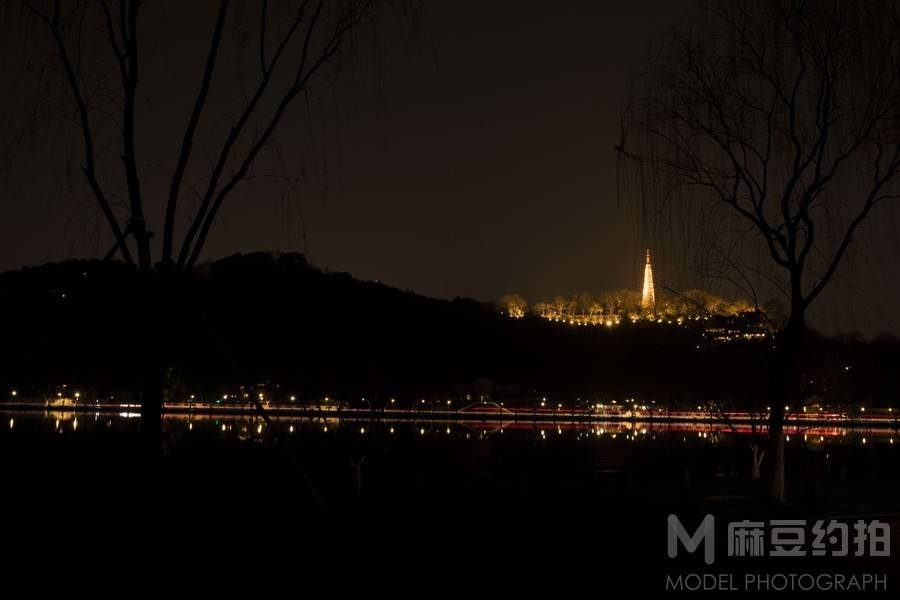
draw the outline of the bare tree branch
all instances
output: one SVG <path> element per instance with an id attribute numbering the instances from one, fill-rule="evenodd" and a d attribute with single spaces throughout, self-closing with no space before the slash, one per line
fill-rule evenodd
<path id="1" fill-rule="evenodd" d="M 87 104 L 70 58 L 62 32 L 60 22 L 60 1 L 55 0 L 52 15 L 48 16 L 39 10 L 29 1 L 23 0 L 23 5 L 35 15 L 49 30 L 54 40 L 79 117 L 83 140 L 85 156 L 82 171 L 113 233 L 124 260 L 130 264 L 135 264 L 126 243 L 124 234 L 96 176 L 94 146 Z"/>
<path id="2" fill-rule="evenodd" d="M 183 138 L 178 160 L 171 182 L 165 217 L 162 259 L 163 264 L 168 264 L 172 262 L 172 249 L 176 212 L 180 187 L 192 148 L 194 135 L 205 105 L 211 82 L 229 3 L 229 0 L 220 0 L 215 27 L 198 94 Z"/>

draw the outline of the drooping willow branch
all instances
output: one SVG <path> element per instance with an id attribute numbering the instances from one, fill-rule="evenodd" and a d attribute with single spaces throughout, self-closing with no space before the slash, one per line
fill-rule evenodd
<path id="1" fill-rule="evenodd" d="M 653 191 L 643 195 L 650 215 L 667 214 L 657 207 L 677 200 L 679 215 L 695 215 L 700 226 L 719 227 L 720 222 L 706 217 L 710 209 L 749 224 L 784 278 L 793 308 L 802 313 L 831 281 L 860 227 L 876 206 L 896 197 L 900 170 L 900 40 L 897 3 L 888 1 L 838 3 L 791 0 L 764 3 L 736 0 L 706 4 L 694 29 L 667 32 L 648 61 L 625 114 L 623 139 L 618 148 L 620 160 L 632 164 Z M 745 260 L 731 262 L 737 269 Z"/>
<path id="2" fill-rule="evenodd" d="M 176 253 L 176 232 L 179 201 L 207 108 L 229 14 L 230 0 L 219 0 L 206 58 L 198 78 L 199 85 L 182 134 L 166 196 L 160 264 L 165 267 L 191 268 L 198 260 L 223 204 L 250 172 L 262 149 L 268 145 L 296 97 L 309 91 L 310 83 L 337 55 L 351 31 L 360 24 L 376 0 L 298 0 L 284 28 L 273 42 L 269 26 L 268 1 L 260 2 L 258 58 L 260 74 L 255 89 L 215 152 L 210 174 L 200 189 L 198 209 L 188 222 Z M 61 0 L 20 0 L 51 35 L 77 112 L 84 143 L 84 175 L 113 233 L 116 244 L 111 252 L 121 252 L 124 261 L 148 270 L 153 266 L 150 241 L 153 235 L 146 222 L 138 156 L 140 141 L 136 129 L 138 102 L 141 0 L 82 0 L 70 3 L 71 10 L 64 15 Z M 87 93 L 92 81 L 75 66 L 66 36 L 66 23 L 80 23 L 93 21 L 106 35 L 108 52 L 118 74 L 121 96 L 114 92 L 114 109 L 92 105 Z M 96 125 L 91 118 L 91 111 L 111 117 L 121 133 L 113 140 L 120 150 L 123 177 L 126 184 L 128 217 L 123 230 L 97 174 Z M 272 89 L 285 70 L 292 71 L 286 89 L 272 96 Z M 248 141 L 243 140 L 251 123 L 258 123 L 261 130 Z M 129 246 L 128 237 L 133 239 L 138 253 L 136 262 Z M 272 115 L 264 114 L 270 102 L 275 103 Z M 82 52 L 80 37 L 76 42 L 76 57 Z M 233 173 L 226 172 L 229 164 L 237 165 Z"/>

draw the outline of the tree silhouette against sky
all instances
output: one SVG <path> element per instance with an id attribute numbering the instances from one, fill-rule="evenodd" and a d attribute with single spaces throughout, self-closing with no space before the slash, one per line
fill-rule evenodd
<path id="1" fill-rule="evenodd" d="M 770 290 L 781 295 L 786 312 L 771 360 L 770 433 L 773 478 L 771 493 L 776 502 L 784 500 L 784 418 L 791 401 L 792 377 L 810 306 L 835 277 L 863 223 L 884 205 L 896 205 L 900 167 L 900 24 L 897 4 L 886 0 L 821 2 L 810 0 L 781 0 L 770 2 L 738 0 L 703 4 L 689 26 L 663 33 L 647 60 L 624 116 L 620 152 L 623 178 L 657 233 L 675 238 L 682 253 L 732 282 L 756 302 Z"/>

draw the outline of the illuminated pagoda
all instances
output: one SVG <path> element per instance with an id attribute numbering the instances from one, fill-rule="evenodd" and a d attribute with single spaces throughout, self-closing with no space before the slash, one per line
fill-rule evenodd
<path id="1" fill-rule="evenodd" d="M 644 272 L 641 305 L 642 310 L 649 312 L 655 312 L 655 293 L 653 280 L 652 265 L 649 247 L 646 251 L 646 260 Z"/>

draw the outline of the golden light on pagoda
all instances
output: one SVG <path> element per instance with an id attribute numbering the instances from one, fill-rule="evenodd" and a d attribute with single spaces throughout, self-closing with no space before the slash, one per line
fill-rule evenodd
<path id="1" fill-rule="evenodd" d="M 653 280 L 652 265 L 649 247 L 646 251 L 646 258 L 643 282 L 641 307 L 645 311 L 651 312 L 655 310 L 655 292 Z"/>

